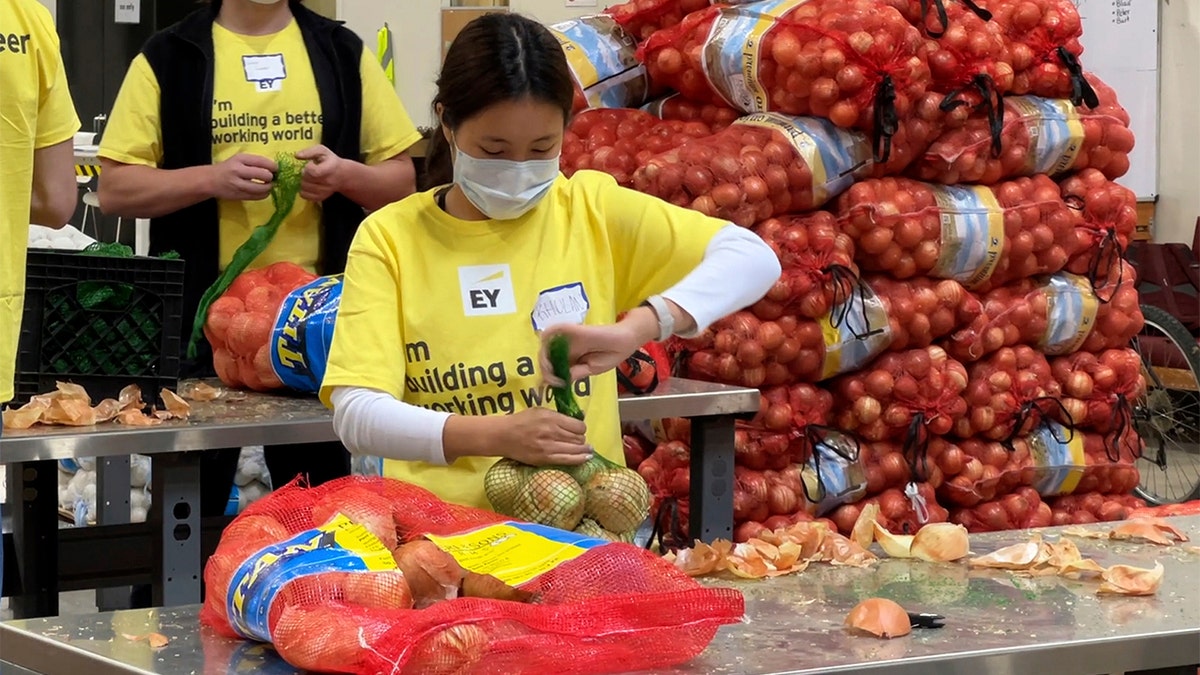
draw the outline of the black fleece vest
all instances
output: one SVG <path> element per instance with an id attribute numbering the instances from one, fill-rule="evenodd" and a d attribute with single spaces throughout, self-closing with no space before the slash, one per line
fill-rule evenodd
<path id="1" fill-rule="evenodd" d="M 141 51 L 154 71 L 160 90 L 160 120 L 163 146 L 162 169 L 177 169 L 212 164 L 212 128 L 214 53 L 212 33 L 215 11 L 206 7 L 151 37 Z M 360 71 L 363 43 L 352 31 L 293 2 L 293 14 L 305 42 L 319 94 L 323 118 L 321 143 L 343 158 L 361 161 L 362 85 Z M 211 199 L 151 221 L 151 255 L 176 250 L 185 261 L 183 330 L 185 347 L 201 296 L 219 275 L 219 225 L 217 201 Z M 365 214 L 362 208 L 341 194 L 334 194 L 322 204 L 321 274 L 342 273 L 352 239 Z M 184 365 L 184 377 L 211 373 L 211 353 L 205 344 L 194 363 Z"/>

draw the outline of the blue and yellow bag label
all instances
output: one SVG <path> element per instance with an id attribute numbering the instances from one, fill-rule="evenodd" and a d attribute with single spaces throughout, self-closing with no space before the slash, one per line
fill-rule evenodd
<path id="1" fill-rule="evenodd" d="M 1038 346 L 1047 356 L 1068 354 L 1079 350 L 1093 329 L 1100 304 L 1087 278 L 1069 273 L 1060 273 L 1052 276 L 1041 291 L 1047 297 L 1047 329 Z"/>
<path id="2" fill-rule="evenodd" d="M 982 186 L 956 186 L 930 185 L 941 215 L 941 247 L 938 261 L 929 273 L 931 277 L 957 280 L 969 289 L 979 286 L 988 280 L 997 267 L 1004 245 L 1004 212 L 990 189 Z"/>
<path id="3" fill-rule="evenodd" d="M 343 287 L 342 275 L 319 278 L 291 292 L 284 301 L 272 332 L 271 357 L 273 370 L 286 387 L 302 392 L 318 393 L 326 369 Z"/>
<path id="4" fill-rule="evenodd" d="M 842 434 L 835 432 L 814 445 L 813 454 L 820 453 L 819 462 L 811 458 L 801 471 L 801 478 L 804 486 L 806 509 L 813 517 L 822 517 L 842 505 L 857 502 L 866 496 L 867 482 L 864 466 L 857 458 L 853 459 L 849 440 Z M 819 502 L 811 500 L 820 494 Z"/>
<path id="5" fill-rule="evenodd" d="M 1004 99 L 1020 114 L 1030 138 L 1030 145 L 1027 164 L 1023 175 L 1044 174 L 1055 176 L 1065 173 L 1072 168 L 1082 148 L 1084 137 L 1084 130 L 1076 108 L 1069 100 L 1044 98 L 1031 96 L 1021 96 Z"/>
<path id="6" fill-rule="evenodd" d="M 1054 421 L 1046 421 L 1029 434 L 1026 438 L 1033 463 L 1035 476 L 1033 486 L 1042 497 L 1049 497 L 1073 494 L 1083 476 L 1087 463 L 1084 447 L 1084 436 L 1080 433 L 1075 433 Z"/>
<path id="7" fill-rule="evenodd" d="M 227 597 L 227 610 L 231 626 L 243 637 L 266 642 L 271 641 L 268 623 L 271 605 L 278 593 L 288 583 L 302 577 L 333 572 L 372 572 L 398 570 L 392 554 L 379 539 L 363 526 L 352 522 L 344 516 L 339 515 L 326 524 L 298 534 L 287 540 L 266 547 L 249 557 L 233 575 Z"/>
<path id="8" fill-rule="evenodd" d="M 818 323 L 822 329 L 825 351 L 821 380 L 825 380 L 840 374 L 859 370 L 889 347 L 893 338 L 886 309 L 881 301 L 868 284 L 859 280 L 847 300 L 819 319 Z M 833 325 L 833 316 L 843 318 L 838 326 Z"/>
<path id="9" fill-rule="evenodd" d="M 590 550 L 612 543 L 607 541 L 537 524 L 513 522 L 503 522 L 452 536 L 425 535 L 428 539 L 457 560 L 462 567 L 472 572 L 493 576 L 510 586 L 516 587 L 529 582 L 564 563 L 579 557 Z"/>
<path id="10" fill-rule="evenodd" d="M 619 108 L 634 107 L 646 101 L 649 89 L 647 70 L 636 59 L 636 41 L 611 17 L 603 14 L 583 17 L 555 24 L 549 27 L 561 45 L 575 80 L 591 108 Z"/>
<path id="11" fill-rule="evenodd" d="M 768 111 L 768 95 L 760 80 L 759 73 L 762 42 L 767 33 L 776 26 L 776 20 L 808 0 L 762 0 L 745 6 L 723 8 L 713 23 L 702 50 L 702 64 L 705 77 L 710 84 L 732 108 L 748 113 Z"/>
<path id="12" fill-rule="evenodd" d="M 775 113 L 754 113 L 738 119 L 735 124 L 765 128 L 779 132 L 795 150 L 798 157 L 806 163 L 812 175 L 812 198 L 815 206 L 820 206 L 848 189 L 853 183 L 869 174 L 872 168 L 872 146 L 865 136 L 858 132 L 841 129 L 826 119 L 813 117 L 796 117 Z"/>

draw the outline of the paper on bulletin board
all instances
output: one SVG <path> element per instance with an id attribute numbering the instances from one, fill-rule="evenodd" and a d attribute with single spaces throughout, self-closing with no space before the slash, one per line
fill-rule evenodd
<path id="1" fill-rule="evenodd" d="M 140 14 L 141 0 L 115 0 L 115 22 L 119 24 L 140 24 Z"/>
<path id="2" fill-rule="evenodd" d="M 1136 140 L 1135 147 L 1130 156 L 1130 171 L 1119 182 L 1135 192 L 1140 201 L 1154 200 L 1158 192 L 1159 50 L 1159 3 L 1142 0 L 1073 0 L 1080 14 L 1083 27 L 1083 52 L 1081 60 L 1085 70 L 1096 74 L 1116 91 L 1120 102 L 1130 114 L 1132 130 Z"/>

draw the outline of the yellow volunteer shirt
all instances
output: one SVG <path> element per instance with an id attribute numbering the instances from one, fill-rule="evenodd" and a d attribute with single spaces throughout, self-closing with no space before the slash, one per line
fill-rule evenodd
<path id="1" fill-rule="evenodd" d="M 548 403 L 538 370 L 539 328 L 565 321 L 602 325 L 679 281 L 700 262 L 711 238 L 725 223 L 618 186 L 610 175 L 582 170 L 569 179 L 561 176 L 539 206 L 515 221 L 460 221 L 437 207 L 434 191 L 417 194 L 373 214 L 360 228 L 350 251 L 334 338 L 321 393 L 327 405 L 333 387 L 354 386 L 381 390 L 409 403 L 462 415 L 509 414 Z M 385 461 L 386 476 L 418 484 L 454 503 L 489 508 L 481 479 L 495 458 L 465 458 L 446 468 L 418 462 Z M 589 443 L 605 457 L 623 464 L 615 372 L 575 384 L 587 422 Z"/>
<path id="2" fill-rule="evenodd" d="M 321 143 L 322 109 L 308 54 L 299 26 L 294 21 L 278 33 L 260 36 L 238 35 L 214 23 L 214 97 L 212 115 L 213 163 L 222 162 L 242 152 L 274 159 L 277 153 L 293 154 Z M 154 72 L 144 56 L 135 57 L 120 91 L 101 142 L 99 156 L 118 162 L 157 167 L 161 162 L 160 90 Z M 373 165 L 399 154 L 421 138 L 372 53 L 364 47 L 360 69 L 363 93 L 360 161 Z M 291 213 L 267 249 L 252 263 L 252 269 L 287 260 L 316 272 L 319 268 L 321 206 L 299 198 Z M 274 209 L 270 198 L 258 201 L 220 201 L 220 267 L 224 268 L 252 231 L 269 219 Z"/>
<path id="3" fill-rule="evenodd" d="M 12 400 L 17 346 L 22 315 L 28 234 L 32 188 L 34 151 L 71 140 L 80 126 L 69 91 L 53 21 L 45 7 L 35 0 L 0 0 L 0 403 Z"/>

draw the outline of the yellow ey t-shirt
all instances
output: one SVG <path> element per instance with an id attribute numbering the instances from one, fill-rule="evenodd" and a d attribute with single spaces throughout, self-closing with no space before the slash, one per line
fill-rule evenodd
<path id="1" fill-rule="evenodd" d="M 68 87 L 53 21 L 46 8 L 35 0 L 0 0 L 0 403 L 12 400 L 17 345 L 22 315 L 28 234 L 32 188 L 34 151 L 69 141 L 80 128 Z"/>
<path id="2" fill-rule="evenodd" d="M 536 331 L 553 323 L 613 324 L 617 315 L 677 283 L 700 262 L 711 238 L 725 223 L 618 186 L 610 175 L 582 170 L 569 179 L 560 176 L 543 202 L 522 217 L 509 221 L 462 222 L 437 206 L 434 191 L 417 194 L 373 214 L 361 226 L 351 248 L 335 332 L 321 394 L 327 405 L 333 387 L 353 386 L 377 389 L 412 404 L 463 415 L 508 414 L 548 403 L 538 366 L 539 337 Z M 483 490 L 482 476 L 495 458 L 463 458 L 447 468 L 416 462 L 386 461 L 385 475 L 424 486 L 450 502 L 490 509 Z M 588 426 L 588 441 L 601 455 L 623 464 L 615 372 L 575 383 Z"/>
<path id="3" fill-rule="evenodd" d="M 214 96 L 212 116 L 213 163 L 218 163 L 244 152 L 274 159 L 277 153 L 293 154 L 321 143 L 322 111 L 315 79 L 300 28 L 294 21 L 278 33 L 260 36 L 239 35 L 214 23 Z M 160 90 L 155 74 L 143 55 L 135 57 L 120 91 L 101 142 L 99 156 L 118 162 L 149 166 L 161 164 Z M 399 154 L 421 138 L 372 53 L 364 48 L 360 69 L 363 93 L 360 161 L 373 165 Z M 252 269 L 287 260 L 316 272 L 319 264 L 321 206 L 300 198 L 268 248 L 252 263 Z M 258 201 L 219 201 L 220 264 L 223 269 L 252 231 L 269 219 L 274 209 L 270 198 Z"/>

